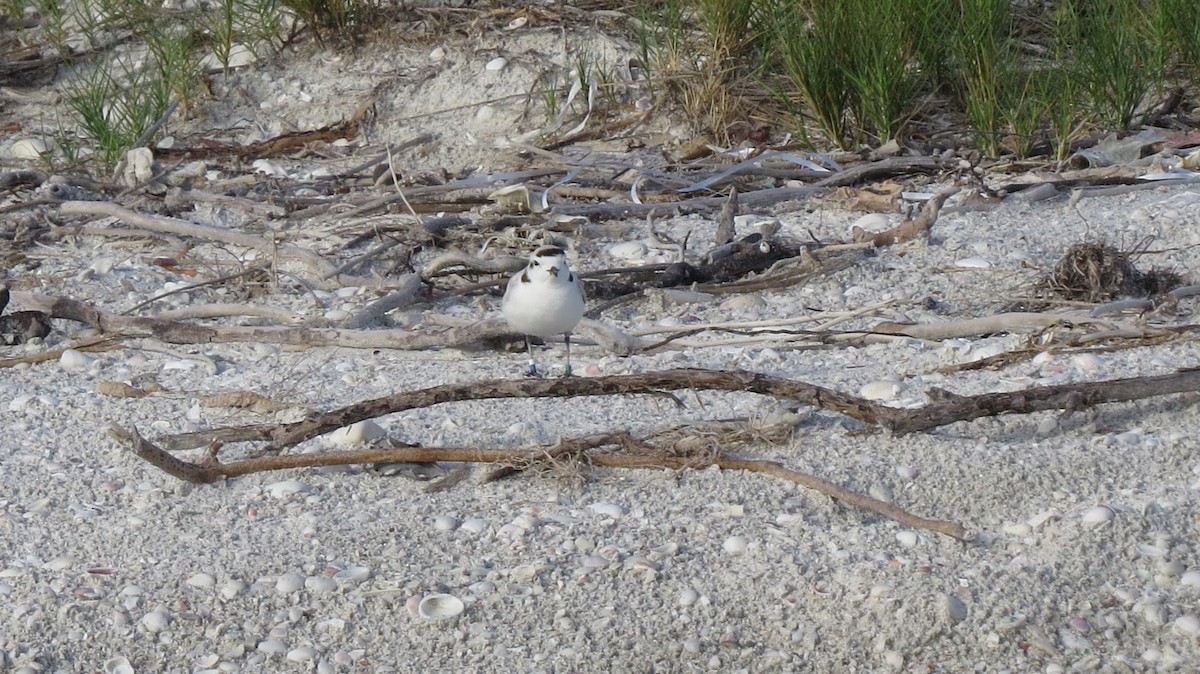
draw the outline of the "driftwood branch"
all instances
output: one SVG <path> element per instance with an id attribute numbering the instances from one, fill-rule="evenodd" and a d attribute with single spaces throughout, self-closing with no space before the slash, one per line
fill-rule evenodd
<path id="1" fill-rule="evenodd" d="M 548 455 L 546 448 L 518 450 L 474 448 L 431 448 L 411 447 L 353 450 L 323 453 L 270 456 L 220 463 L 210 453 L 200 464 L 182 460 L 141 436 L 136 430 L 113 427 L 109 432 L 118 440 L 128 445 L 133 453 L 154 466 L 181 480 L 203 483 L 265 471 L 380 462 L 466 462 L 521 465 Z M 703 469 L 716 466 L 724 470 L 743 470 L 764 474 L 795 483 L 849 504 L 888 517 L 908 526 L 934 531 L 961 540 L 970 539 L 967 530 L 958 523 L 919 517 L 899 507 L 847 489 L 815 476 L 793 470 L 773 461 L 716 456 L 692 457 L 672 455 L 655 449 L 622 432 L 562 441 L 552 452 L 558 458 L 605 446 L 618 445 L 635 448 L 638 452 L 585 454 L 586 462 L 599 467 L 634 468 Z"/>
<path id="2" fill-rule="evenodd" d="M 1200 390 L 1200 370 L 1186 370 L 1172 374 L 1030 388 L 1021 391 L 962 396 L 935 389 L 928 404 L 918 409 L 898 409 L 856 396 L 812 384 L 757 373 L 692 369 L 680 369 L 639 374 L 586 378 L 489 380 L 442 385 L 363 401 L 335 410 L 317 413 L 297 422 L 235 427 L 171 436 L 161 440 L 172 449 L 194 448 L 215 440 L 267 442 L 266 450 L 277 451 L 358 422 L 393 413 L 451 402 L 490 399 L 660 394 L 680 390 L 712 390 L 755 393 L 833 411 L 901 435 L 933 429 L 951 423 L 1010 413 L 1027 413 L 1049 410 L 1076 410 L 1105 403 L 1120 402 Z"/>
<path id="3" fill-rule="evenodd" d="M 928 236 L 930 230 L 937 219 L 941 208 L 947 199 L 958 192 L 958 188 L 952 188 L 937 193 L 925 203 L 917 217 L 904 221 L 895 227 L 884 231 L 872 234 L 867 232 L 856 226 L 853 231 L 853 239 L 857 242 L 870 242 L 876 247 L 884 247 Z"/>

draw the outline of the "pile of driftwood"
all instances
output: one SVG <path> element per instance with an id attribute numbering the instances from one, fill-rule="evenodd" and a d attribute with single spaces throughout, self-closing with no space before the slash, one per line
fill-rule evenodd
<path id="1" fill-rule="evenodd" d="M 168 292 L 119 313 L 76 298 L 54 297 L 23 290 L 19 275 L 4 292 L 27 310 L 0 317 L 0 330 L 8 344 L 46 337 L 53 318 L 93 327 L 90 336 L 38 354 L 0 360 L 0 366 L 55 358 L 65 350 L 112 349 L 131 337 L 184 345 L 238 341 L 360 348 L 418 349 L 496 345 L 516 338 L 499 319 L 426 325 L 420 330 L 390 328 L 388 314 L 399 308 L 495 291 L 525 263 L 523 249 L 546 240 L 565 243 L 600 234 L 617 218 L 643 218 L 675 262 L 582 272 L 593 304 L 589 317 L 656 291 L 738 293 L 784 288 L 848 267 L 881 248 L 923 239 L 957 188 L 917 196 L 911 217 L 885 232 L 855 231 L 848 241 L 791 240 L 768 221 L 752 232 L 736 232 L 739 213 L 805 198 L 837 198 L 899 209 L 901 191 L 878 184 L 928 172 L 963 171 L 960 163 L 928 157 L 882 159 L 845 167 L 819 156 L 767 151 L 746 159 L 649 168 L 643 163 L 591 159 L 585 163 L 542 150 L 534 154 L 544 165 L 516 172 L 481 176 L 398 176 L 390 160 L 393 154 L 429 140 L 419 137 L 319 180 L 267 180 L 252 176 L 208 184 L 192 164 L 222 154 L 222 147 L 173 149 L 174 165 L 150 163 L 112 183 L 23 171 L 0 175 L 0 185 L 14 198 L 0 209 L 0 233 L 13 244 L 4 259 L 9 267 L 22 265 L 21 245 L 71 236 L 150 237 L 174 246 L 179 255 L 155 257 L 155 264 L 182 274 L 208 276 L 174 292 L 195 292 L 235 284 L 276 289 L 284 276 L 303 289 L 370 288 L 376 297 L 358 311 L 339 318 L 304 318 L 261 302 L 203 303 L 156 313 L 153 308 Z M 593 378 L 483 381 L 408 391 L 335 410 L 315 411 L 301 422 L 218 429 L 148 440 L 132 428 L 112 431 L 139 456 L 181 479 L 204 482 L 265 470 L 336 464 L 408 461 L 504 463 L 496 478 L 540 460 L 572 458 L 599 466 L 745 469 L 787 479 L 903 522 L 965 540 L 968 531 L 957 523 L 927 519 L 773 462 L 734 457 L 712 437 L 635 438 L 623 431 L 563 440 L 552 447 L 509 449 L 395 446 L 316 454 L 289 454 L 286 450 L 313 437 L 385 414 L 457 400 L 651 394 L 687 389 L 751 392 L 832 410 L 891 433 L 912 433 L 982 416 L 1070 409 L 1197 389 L 1196 372 L 966 397 L 940 393 L 923 409 L 902 410 L 807 383 L 745 372 L 677 370 Z M 1038 334 L 1031 347 L 960 367 L 997 367 L 1029 358 L 1042 350 L 1110 349 L 1187 338 L 1197 325 L 1150 324 L 1130 312 L 1161 312 L 1197 290 L 1171 278 L 1140 286 L 1144 297 L 1129 298 L 1131 279 L 1144 281 L 1126 259 L 1116 261 L 1122 276 L 1112 290 L 1088 296 L 1095 308 L 1056 304 L 1053 293 L 1115 278 L 1096 271 L 1095 259 L 1084 256 L 1047 281 L 1038 308 L 922 326 L 879 322 L 870 329 L 837 330 L 844 322 L 874 315 L 883 305 L 843 314 L 629 332 L 587 317 L 576 332 L 608 352 L 625 355 L 714 344 L 711 335 L 724 333 L 739 343 L 785 343 L 793 347 L 966 337 L 1006 332 Z M 686 212 L 712 212 L 717 232 L 712 242 L 673 241 L 655 232 L 655 217 Z M 355 132 L 356 118 L 315 138 L 280 138 L 253 148 L 226 148 L 229 157 L 240 161 Z M 195 257 L 205 244 L 258 252 L 255 262 L 219 274 L 216 262 Z M 184 217 L 199 204 L 224 211 L 246 227 L 220 227 Z M 226 403 L 270 411 L 275 403 L 249 391 L 226 399 Z M 153 395 L 129 383 L 111 382 L 97 389 L 112 395 Z M 973 198 L 996 196 L 967 171 Z M 1045 182 L 1055 190 L 1087 183 L 1086 176 Z M 229 443 L 257 443 L 251 451 L 229 460 Z M 261 324 L 240 325 L 202 320 L 250 316 Z M 171 452 L 206 447 L 200 459 L 188 462 Z"/>

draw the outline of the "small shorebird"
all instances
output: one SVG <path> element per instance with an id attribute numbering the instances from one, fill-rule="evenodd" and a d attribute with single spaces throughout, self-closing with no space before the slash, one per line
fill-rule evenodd
<path id="1" fill-rule="evenodd" d="M 572 375 L 570 360 L 570 333 L 582 318 L 586 301 L 582 285 L 569 268 L 564 250 L 556 246 L 544 246 L 534 250 L 525 269 L 510 279 L 502 303 L 502 312 L 511 328 L 525 335 L 530 359 L 527 376 L 540 376 L 533 357 L 531 336 L 543 338 L 563 333 L 566 345 L 566 364 L 564 376 Z"/>

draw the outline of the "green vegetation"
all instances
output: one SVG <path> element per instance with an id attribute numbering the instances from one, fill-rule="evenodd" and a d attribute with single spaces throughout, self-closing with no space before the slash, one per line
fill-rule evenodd
<path id="1" fill-rule="evenodd" d="M 659 79 L 673 82 L 660 97 L 691 112 L 696 105 L 679 94 L 699 85 L 708 89 L 753 78 L 762 90 L 774 93 L 780 112 L 791 117 L 801 138 L 813 140 L 814 126 L 828 143 L 847 149 L 913 136 L 919 128 L 961 126 L 982 152 L 993 157 L 1009 151 L 1022 158 L 1039 147 L 1050 147 L 1059 158 L 1080 134 L 1123 130 L 1136 126 L 1162 99 L 1168 83 L 1195 89 L 1200 77 L 1200 4 L 1190 0 L 1062 0 L 1050 3 L 1015 3 L 1007 0 L 695 0 L 644 0 L 640 16 L 659 19 L 640 31 L 643 54 Z M 699 131 L 720 138 L 718 125 L 753 114 L 713 103 L 721 114 L 689 115 Z M 721 62 L 720 77 L 680 65 Z"/>
<path id="2" fill-rule="evenodd" d="M 1177 87 L 1194 102 L 1200 80 L 1200 3 L 1195 0 L 1060 0 L 1035 4 L 1002 0 L 636 0 L 625 8 L 640 48 L 641 76 L 636 83 L 618 82 L 615 68 L 589 53 L 568 47 L 576 62 L 539 85 L 548 119 L 560 119 L 571 106 L 586 115 L 626 104 L 633 86 L 658 103 L 673 106 L 699 137 L 731 145 L 763 126 L 786 127 L 807 144 L 851 149 L 880 145 L 892 139 L 953 147 L 971 143 L 987 156 L 1046 154 L 1065 159 L 1073 142 L 1083 136 L 1135 128 Z M 159 119 L 172 101 L 186 111 L 203 91 L 199 53 L 211 53 L 206 65 L 227 69 L 241 49 L 263 56 L 305 33 L 321 41 L 358 37 L 382 16 L 383 0 L 214 0 L 203 7 L 169 11 L 155 0 L 0 0 L 0 17 L 34 16 L 38 27 L 23 34 L 22 42 L 52 47 L 68 61 L 71 75 L 62 91 L 78 128 L 58 142 L 108 169 Z"/>

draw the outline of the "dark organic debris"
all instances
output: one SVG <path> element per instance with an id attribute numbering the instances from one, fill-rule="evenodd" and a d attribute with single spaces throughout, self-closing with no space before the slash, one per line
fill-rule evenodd
<path id="1" fill-rule="evenodd" d="M 50 318 L 47 314 L 37 311 L 21 311 L 0 316 L 0 344 L 9 346 L 22 344 L 34 338 L 43 338 L 50 334 L 51 328 Z M 0 286 L 0 313 L 7 306 L 10 294 L 7 286 Z"/>
<path id="2" fill-rule="evenodd" d="M 1043 280 L 1042 284 L 1056 294 L 1066 299 L 1093 303 L 1107 301 L 1120 297 L 1143 297 L 1161 295 L 1181 285 L 1182 279 L 1179 274 L 1166 270 L 1156 269 L 1143 273 L 1134 266 L 1131 254 L 1107 244 L 1091 242 L 1073 245 L 1062 257 L 1051 274 Z"/>

